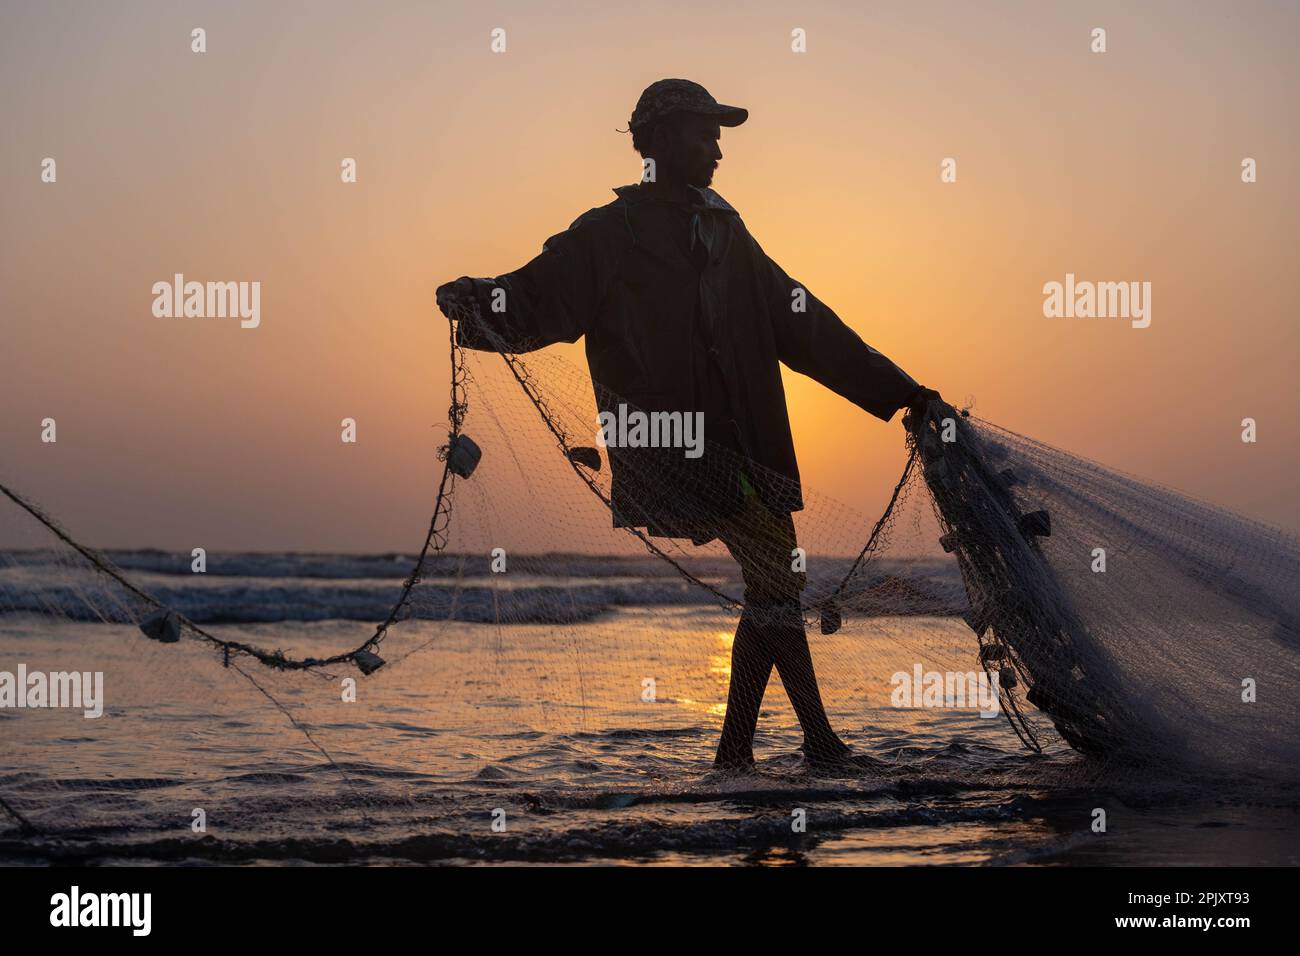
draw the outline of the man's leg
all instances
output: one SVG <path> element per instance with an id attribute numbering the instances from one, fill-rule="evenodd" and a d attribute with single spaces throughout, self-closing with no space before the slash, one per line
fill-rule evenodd
<path id="1" fill-rule="evenodd" d="M 762 701 L 774 662 L 769 652 L 760 629 L 755 625 L 750 611 L 743 611 L 732 646 L 730 683 L 723 727 L 715 762 L 718 767 L 734 767 L 747 766 L 753 763 L 752 745 Z"/>
<path id="2" fill-rule="evenodd" d="M 805 753 L 812 759 L 836 759 L 849 751 L 830 726 L 819 691 L 802 618 L 799 596 L 806 582 L 805 575 L 792 569 L 796 537 L 791 516 L 772 514 L 755 494 L 748 496 L 745 510 L 728 521 L 720 537 L 740 566 L 745 583 L 745 604 L 733 649 L 732 678 L 718 761 L 737 753 L 752 755 L 752 742 L 762 698 L 772 668 L 775 664 L 805 734 Z"/>
<path id="3" fill-rule="evenodd" d="M 849 750 L 832 729 L 821 697 L 800 608 L 797 601 L 792 605 L 785 605 L 775 610 L 784 620 L 774 620 L 770 626 L 769 639 L 774 647 L 774 661 L 788 696 L 795 710 L 805 737 L 804 748 L 806 755 L 812 760 L 831 760 L 847 754 Z"/>

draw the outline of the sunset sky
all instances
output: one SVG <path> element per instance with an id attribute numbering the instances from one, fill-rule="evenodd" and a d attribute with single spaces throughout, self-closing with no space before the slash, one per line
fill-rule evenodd
<path id="1" fill-rule="evenodd" d="M 5 3 L 0 14 L 0 323 L 0 479 L 37 498 L 81 538 L 99 546 L 279 550 L 410 550 L 419 545 L 435 485 L 447 402 L 446 322 L 433 306 L 433 288 L 459 275 L 496 275 L 525 263 L 549 236 L 641 173 L 624 128 L 640 90 L 659 77 L 688 76 L 751 113 L 747 125 L 724 132 L 717 188 L 769 253 L 875 347 L 945 396 L 1010 429 L 1289 529 L 1299 530 L 1300 414 L 1294 386 L 1300 342 L 1300 156 L 1298 7 L 1281 3 L 440 3 L 366 3 Z M 870 515 L 883 506 L 903 461 L 901 434 L 796 373 L 785 374 L 804 481 Z M 261 324 L 154 317 L 151 287 L 178 272 L 193 280 L 261 281 Z M 1042 286 L 1065 278 L 1152 283 L 1152 326 L 1134 330 L 1126 320 L 1044 318 Z M 339 442 L 341 418 L 358 420 L 359 444 Z M 357 158 L 358 183 L 340 183 L 342 158 Z M 1089 52 L 1092 28 L 1106 28 L 1108 52 Z M 1242 418 L 1258 420 L 1258 443 L 1240 441 Z M 57 419 L 57 444 L 39 441 L 43 418 Z M 944 157 L 957 159 L 957 183 L 939 182 Z M 1258 161 L 1258 183 L 1241 182 L 1242 158 Z M 192 28 L 207 30 L 207 53 L 190 52 Z M 807 53 L 790 52 L 793 28 L 807 30 Z M 42 158 L 57 160 L 57 183 L 41 182 Z M 492 28 L 506 29 L 507 52 L 490 52 Z"/>

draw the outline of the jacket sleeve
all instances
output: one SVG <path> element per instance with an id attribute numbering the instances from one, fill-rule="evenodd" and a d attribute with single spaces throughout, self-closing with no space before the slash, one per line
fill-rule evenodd
<path id="1" fill-rule="evenodd" d="M 480 319 L 499 339 L 499 343 L 479 327 L 463 323 L 457 328 L 457 341 L 464 347 L 480 350 L 496 350 L 499 344 L 512 353 L 533 351 L 558 342 L 574 342 L 590 329 L 609 279 L 596 233 L 581 217 L 569 229 L 546 240 L 541 253 L 519 269 L 494 279 L 473 279 Z"/>
<path id="2" fill-rule="evenodd" d="M 882 354 L 869 346 L 830 309 L 803 286 L 788 276 L 782 268 L 765 254 L 755 241 L 758 266 L 766 290 L 779 359 L 790 368 L 808 376 L 882 420 L 889 421 L 920 386 L 914 379 Z M 803 289 L 803 311 L 795 311 L 797 289 Z"/>

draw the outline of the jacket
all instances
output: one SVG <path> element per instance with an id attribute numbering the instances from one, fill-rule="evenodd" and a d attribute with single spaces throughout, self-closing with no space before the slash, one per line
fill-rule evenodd
<path id="1" fill-rule="evenodd" d="M 620 402 L 645 411 L 703 412 L 708 445 L 700 459 L 687 459 L 678 448 L 609 448 L 615 526 L 645 527 L 653 534 L 709 540 L 699 527 L 742 507 L 742 473 L 772 511 L 789 513 L 803 508 L 801 485 L 779 364 L 809 376 L 883 421 L 891 418 L 919 388 L 918 383 L 860 337 L 762 251 L 734 208 L 711 189 L 691 189 L 688 199 L 667 201 L 642 185 L 617 187 L 615 201 L 582 214 L 567 230 L 546 240 L 541 253 L 517 271 L 474 282 L 482 319 L 511 352 L 524 352 L 583 337 L 598 410 L 614 412 Z M 461 345 L 479 350 L 496 347 L 480 330 L 461 324 L 456 334 Z"/>

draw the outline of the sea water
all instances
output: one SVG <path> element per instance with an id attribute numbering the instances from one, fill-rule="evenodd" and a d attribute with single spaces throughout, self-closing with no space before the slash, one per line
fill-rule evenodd
<path id="1" fill-rule="evenodd" d="M 734 618 L 722 609 L 680 599 L 673 583 L 577 559 L 556 569 L 557 579 L 586 588 L 592 603 L 573 624 L 412 621 L 386 667 L 366 678 L 350 667 L 288 678 L 242 664 L 301 723 L 296 729 L 283 711 L 196 641 L 159 645 L 132 627 L 21 614 L 0 618 L 0 670 L 21 659 L 30 668 L 104 672 L 103 716 L 91 722 L 70 710 L 0 710 L 0 794 L 40 828 L 38 837 L 0 830 L 0 862 L 319 863 L 915 864 L 920 863 L 1286 864 L 1300 861 L 1300 798 L 1286 790 L 1262 790 L 1250 781 L 1177 779 L 1159 769 L 1097 768 L 1062 745 L 1040 719 L 1045 752 L 1027 751 L 1001 716 L 991 720 L 974 707 L 892 705 L 891 678 L 916 666 L 973 669 L 974 637 L 957 616 L 881 617 L 865 627 L 809 637 L 831 721 L 855 750 L 881 762 L 875 769 L 817 769 L 803 761 L 797 722 L 774 674 L 760 719 L 754 772 L 717 774 L 710 767 L 724 711 Z M 165 573 L 159 557 L 137 558 L 142 583 L 221 620 L 211 631 L 302 657 L 352 648 L 368 637 L 410 560 L 383 556 L 248 556 L 237 575 L 185 578 Z M 513 580 L 515 589 L 550 586 L 548 581 Z M 323 606 L 341 615 L 317 619 Z"/>

